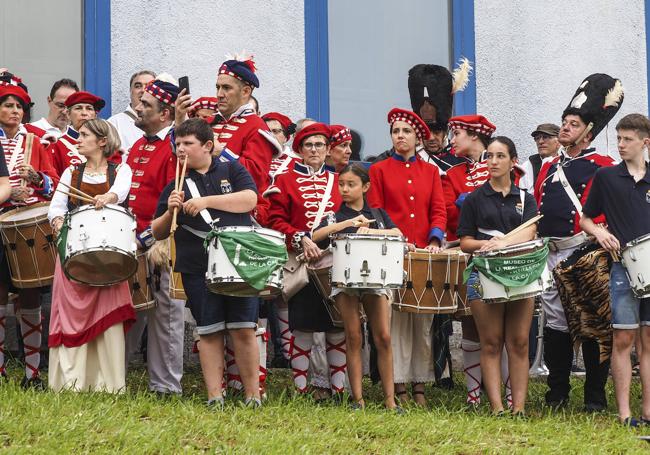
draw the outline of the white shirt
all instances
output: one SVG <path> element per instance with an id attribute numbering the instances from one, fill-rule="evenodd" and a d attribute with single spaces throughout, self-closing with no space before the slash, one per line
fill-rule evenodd
<path id="1" fill-rule="evenodd" d="M 116 193 L 118 199 L 118 203 L 122 203 L 128 196 L 131 187 L 132 171 L 130 167 L 126 164 L 121 164 L 117 169 L 115 180 L 108 192 Z M 48 218 L 50 222 L 55 218 L 59 216 L 64 216 L 68 211 L 68 196 L 60 191 L 56 191 L 53 196 L 49 207 Z M 101 184 L 106 182 L 107 174 L 97 175 L 84 173 L 82 181 L 91 184 Z M 72 167 L 68 167 L 63 173 L 59 181 L 71 186 Z M 61 185 L 56 188 L 61 188 L 64 192 L 69 192 L 68 188 Z"/>
<path id="2" fill-rule="evenodd" d="M 35 122 L 31 122 L 30 124 L 45 131 L 47 135 L 55 137 L 58 140 L 64 133 L 56 127 L 50 124 L 46 118 L 42 118 Z"/>
<path id="3" fill-rule="evenodd" d="M 123 153 L 122 157 L 123 163 L 126 163 L 129 152 L 134 143 L 143 136 L 144 132 L 134 124 L 135 120 L 125 112 L 128 112 L 137 118 L 137 115 L 130 105 L 128 105 L 124 112 L 121 112 L 112 116 L 107 120 L 117 129 L 121 142 L 121 150 Z"/>
<path id="4" fill-rule="evenodd" d="M 535 175 L 534 177 L 534 172 L 532 164 L 529 159 L 524 164 L 519 166 L 524 170 L 524 174 L 521 178 L 519 182 L 519 186 L 521 189 L 525 189 L 528 193 L 533 194 L 534 181 Z"/>

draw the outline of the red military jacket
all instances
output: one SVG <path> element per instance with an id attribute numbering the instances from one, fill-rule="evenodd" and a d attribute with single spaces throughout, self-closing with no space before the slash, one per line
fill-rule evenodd
<path id="1" fill-rule="evenodd" d="M 570 199 L 556 174 L 560 162 L 564 163 L 563 170 L 568 182 L 581 204 L 585 204 L 591 187 L 594 175 L 599 168 L 614 165 L 615 161 L 611 157 L 598 154 L 593 148 L 584 150 L 572 160 L 563 150 L 557 156 L 548 158 L 544 160 L 535 185 L 535 197 L 539 206 L 540 214 L 545 216 L 539 221 L 538 230 L 540 236 L 549 237 L 569 237 L 582 231 L 579 224 L 580 214 Z M 593 220 L 597 223 L 605 223 L 604 215 Z"/>
<path id="2" fill-rule="evenodd" d="M 23 206 L 50 200 L 58 182 L 58 175 L 52 165 L 51 156 L 42 145 L 38 137 L 34 135 L 29 163 L 40 175 L 42 179 L 42 185 L 38 186 L 30 183 L 26 186 L 31 190 L 32 195 L 23 201 L 14 201 L 10 199 L 2 203 L 2 207 Z M 24 163 L 26 149 L 27 131 L 22 124 L 15 137 L 11 138 L 6 137 L 4 132 L 0 127 L 0 145 L 3 151 L 9 173 L 9 179 L 11 187 L 20 187 L 22 180 L 19 175 L 19 169 Z"/>
<path id="3" fill-rule="evenodd" d="M 128 156 L 127 163 L 131 168 L 133 173 L 129 201 L 129 206 L 136 217 L 137 225 L 137 233 L 141 233 L 150 226 L 157 206 L 159 197 L 166 185 L 175 179 L 176 167 L 176 155 L 173 153 L 169 133 L 170 127 L 166 127 L 151 138 L 143 137 L 134 143 Z"/>
<path id="4" fill-rule="evenodd" d="M 316 173 L 310 167 L 296 161 L 289 172 L 278 175 L 273 183 L 264 194 L 270 203 L 268 213 L 268 226 L 285 234 L 288 247 L 295 249 L 302 235 L 311 231 L 314 227 L 319 206 L 326 190 L 328 179 L 332 176 L 332 189 L 322 219 L 335 214 L 342 202 L 338 187 L 338 174 L 332 172 L 325 169 L 324 164 Z"/>
<path id="5" fill-rule="evenodd" d="M 370 174 L 371 186 L 367 197 L 369 205 L 376 208 L 383 208 L 404 235 L 409 243 L 413 243 L 418 247 L 428 246 L 432 238 L 437 238 L 442 243 L 447 221 L 444 196 L 438 167 L 425 162 L 417 156 L 413 156 L 407 161 L 399 154 L 395 153 L 387 159 L 374 164 L 370 168 Z"/>

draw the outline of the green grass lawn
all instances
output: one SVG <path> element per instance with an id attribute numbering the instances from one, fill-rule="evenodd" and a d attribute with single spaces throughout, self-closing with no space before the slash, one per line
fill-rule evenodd
<path id="1" fill-rule="evenodd" d="M 608 388 L 610 405 L 607 413 L 596 415 L 582 414 L 582 379 L 574 378 L 570 408 L 557 414 L 542 407 L 545 384 L 537 379 L 530 383 L 527 420 L 490 417 L 486 402 L 476 411 L 466 411 L 464 404 L 464 389 L 461 375 L 457 376 L 454 391 L 427 388 L 428 410 L 410 408 L 402 416 L 382 410 L 379 386 L 367 385 L 370 406 L 364 411 L 351 411 L 346 406 L 333 404 L 317 405 L 307 398 L 292 396 L 290 374 L 285 370 L 274 370 L 269 379 L 269 398 L 262 409 L 254 410 L 242 408 L 236 399 L 229 400 L 224 412 L 206 410 L 200 371 L 188 371 L 184 379 L 184 396 L 178 398 L 162 399 L 146 391 L 146 373 L 141 367 L 131 372 L 128 379 L 129 391 L 124 395 L 59 393 L 24 391 L 18 385 L 22 372 L 17 366 L 9 369 L 12 381 L 0 387 L 0 450 L 18 453 L 164 453 L 197 452 L 274 454 L 331 453 L 557 453 L 620 453 L 649 452 L 650 444 L 636 439 L 639 435 L 650 434 L 650 429 L 634 431 L 617 425 L 611 381 Z M 634 410 L 639 410 L 640 385 L 636 379 L 633 385 Z"/>

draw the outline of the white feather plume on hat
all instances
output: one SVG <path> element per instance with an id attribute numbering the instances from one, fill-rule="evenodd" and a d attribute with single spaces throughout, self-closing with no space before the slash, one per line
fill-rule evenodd
<path id="1" fill-rule="evenodd" d="M 603 107 L 606 108 L 612 106 L 617 107 L 621 101 L 624 94 L 624 89 L 620 80 L 617 79 L 614 85 L 607 93 L 605 97 L 605 102 Z"/>
<path id="2" fill-rule="evenodd" d="M 467 58 L 463 57 L 459 61 L 458 65 L 453 71 L 452 75 L 453 81 L 452 90 L 452 94 L 464 90 L 467 86 L 469 82 L 469 77 L 473 68 L 472 67 L 470 62 Z"/>
<path id="3" fill-rule="evenodd" d="M 178 82 L 171 74 L 167 73 L 161 73 L 154 79 L 170 83 L 175 85 L 178 86 Z"/>

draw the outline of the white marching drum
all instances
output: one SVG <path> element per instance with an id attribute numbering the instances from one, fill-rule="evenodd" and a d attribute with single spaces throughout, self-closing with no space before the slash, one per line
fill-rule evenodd
<path id="1" fill-rule="evenodd" d="M 483 274 L 479 272 L 480 283 L 482 290 L 482 300 L 486 303 L 501 303 L 513 300 L 517 300 L 534 297 L 551 288 L 553 284 L 553 279 L 547 265 L 539 278 L 533 282 L 525 286 L 517 287 L 507 287 L 491 280 Z M 476 256 L 491 258 L 515 257 L 536 251 L 544 247 L 544 239 L 538 239 L 531 241 L 509 246 L 501 249 L 484 252 L 475 252 Z"/>
<path id="2" fill-rule="evenodd" d="M 628 242 L 622 252 L 622 263 L 626 271 L 632 289 L 636 297 L 641 298 L 645 298 L 650 297 L 650 233 Z"/>
<path id="3" fill-rule="evenodd" d="M 63 266 L 65 274 L 70 280 L 92 286 L 108 286 L 126 280 L 135 274 L 138 266 L 136 255 L 136 222 L 134 217 L 129 211 L 118 205 L 110 204 L 99 210 L 90 205 L 83 206 L 70 212 L 69 224 L 66 241 L 66 251 Z"/>
<path id="4" fill-rule="evenodd" d="M 207 287 L 212 292 L 219 294 L 244 297 L 251 296 L 267 297 L 281 294 L 283 276 L 282 267 L 273 272 L 268 278 L 264 289 L 260 291 L 248 284 L 239 274 L 229 259 L 217 235 L 215 239 L 210 244 L 208 250 L 208 268 L 206 274 Z M 271 229 L 249 226 L 229 226 L 215 229 L 219 232 L 253 232 L 278 245 L 284 245 L 285 237 L 282 233 Z"/>
<path id="5" fill-rule="evenodd" d="M 333 255 L 333 262 L 331 279 L 333 287 L 350 288 L 402 288 L 404 281 L 404 269 L 403 265 L 405 246 L 404 237 L 396 235 L 349 234 L 337 234 L 332 236 L 331 242 Z"/>

